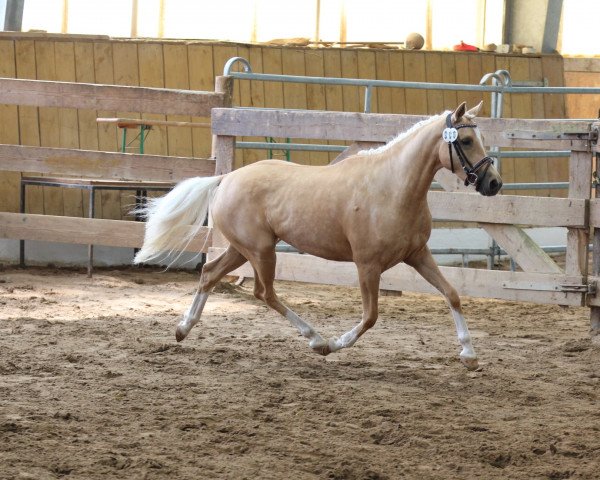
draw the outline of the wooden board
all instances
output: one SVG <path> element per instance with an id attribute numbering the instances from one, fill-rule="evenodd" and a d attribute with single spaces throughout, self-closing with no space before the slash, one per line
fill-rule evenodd
<path id="1" fill-rule="evenodd" d="M 165 88 L 164 79 L 163 45 L 159 43 L 145 43 L 138 45 L 139 73 L 139 80 L 140 86 L 156 88 Z M 162 155 L 168 155 L 168 132 L 166 128 L 153 128 L 147 135 L 144 146 L 144 152 L 149 154 Z M 166 120 L 166 115 L 158 114 L 143 113 L 141 117 L 146 120 L 153 120 L 162 121 Z"/>
<path id="2" fill-rule="evenodd" d="M 427 117 L 414 115 L 369 114 L 342 112 L 317 112 L 278 110 L 221 109 L 217 108 L 212 111 L 213 134 L 238 136 L 251 135 L 268 135 L 283 137 L 293 134 L 299 138 L 335 140 L 376 141 L 386 141 Z M 586 140 L 561 137 L 561 133 L 588 132 L 590 122 L 580 121 L 505 119 L 480 118 L 477 123 L 483 134 L 487 143 L 502 146 L 539 148 L 578 149 L 584 151 L 588 149 Z M 530 135 L 538 135 L 534 140 Z"/>
<path id="3" fill-rule="evenodd" d="M 0 171 L 0 207 L 0 211 L 17 212 L 19 209 L 19 188 L 20 172 L 8 172 Z M 12 106 L 0 105 L 0 143 L 6 143 L 19 144 L 19 118 L 17 106 Z M 4 60 L 0 64 L 0 77 L 13 77 L 16 75 L 15 52 L 15 46 L 14 41 L 8 40 L 0 40 L 0 58 Z"/>
<path id="4" fill-rule="evenodd" d="M 579 283 L 582 279 L 561 274 L 549 274 L 516 272 L 448 267 L 440 267 L 444 276 L 458 291 L 460 295 L 501 299 L 505 300 L 577 306 L 581 306 L 584 300 L 582 293 L 567 293 L 553 290 L 563 284 Z M 314 256 L 288 253 L 277 253 L 276 279 L 301 282 L 339 285 L 358 286 L 358 279 L 354 263 L 328 261 Z M 400 264 L 382 274 L 380 288 L 385 290 L 408 291 L 428 293 L 437 293 L 435 289 L 421 278 L 413 268 Z M 247 277 L 253 277 L 253 270 L 247 263 L 231 274 Z M 214 255 L 223 250 L 210 248 L 209 255 Z"/>
<path id="5" fill-rule="evenodd" d="M 210 176 L 214 174 L 215 166 L 214 160 L 177 157 L 167 157 L 161 156 L 89 151 L 74 149 L 59 149 L 43 147 L 31 147 L 15 145 L 0 145 L 0 170 L 75 176 L 86 176 L 94 178 L 158 181 L 178 181 L 195 176 Z"/>
<path id="6" fill-rule="evenodd" d="M 544 197 L 534 197 L 505 195 L 486 197 L 476 193 L 441 192 L 431 191 L 428 194 L 428 203 L 434 219 L 441 220 L 468 221 L 502 224 L 531 225 L 549 227 L 559 226 L 580 227 L 585 227 L 587 220 L 586 216 L 587 210 L 585 200 L 572 198 L 564 199 Z"/>
<path id="7" fill-rule="evenodd" d="M 76 109 L 58 109 L 58 147 L 74 149 L 80 148 L 79 138 L 71 133 L 78 130 L 78 114 Z M 55 58 L 56 80 L 75 82 L 76 79 L 74 42 L 61 42 L 55 44 Z M 62 190 L 62 208 L 64 215 L 78 217 L 83 215 L 83 192 L 78 190 L 68 189 Z"/>
<path id="8" fill-rule="evenodd" d="M 0 238 L 19 239 L 66 243 L 71 244 L 91 244 L 118 247 L 140 248 L 143 244 L 145 223 L 141 222 L 114 220 L 81 218 L 43 215 L 10 213 L 0 212 Z M 200 252 L 207 252 L 211 241 L 211 229 L 207 227 L 202 227 L 201 231 L 185 249 L 185 251 Z"/>
<path id="9" fill-rule="evenodd" d="M 33 106 L 20 106 L 18 107 L 19 113 L 19 144 L 23 145 L 40 146 L 40 138 L 38 108 Z M 36 79 L 36 66 L 35 45 L 33 41 L 29 40 L 19 40 L 15 42 L 15 51 L 16 73 L 18 78 L 25 79 Z M 28 196 L 27 213 L 44 213 L 44 201 L 43 190 L 40 186 L 31 189 Z M 15 193 L 18 196 L 18 189 Z"/>
<path id="10" fill-rule="evenodd" d="M 0 103 L 6 104 L 68 108 L 75 108 L 173 114 L 177 113 L 187 115 L 208 116 L 211 108 L 222 106 L 222 96 L 209 92 L 198 92 L 185 90 L 93 84 L 89 84 L 69 82 L 54 82 L 32 81 L 16 79 L 0 78 Z"/>

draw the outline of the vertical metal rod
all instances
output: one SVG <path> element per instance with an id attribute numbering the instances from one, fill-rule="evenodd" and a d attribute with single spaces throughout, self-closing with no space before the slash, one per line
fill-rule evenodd
<path id="1" fill-rule="evenodd" d="M 370 113 L 371 111 L 371 105 L 372 89 L 372 85 L 367 85 L 365 88 L 365 98 L 364 109 L 364 113 Z"/>
<path id="2" fill-rule="evenodd" d="M 25 213 L 25 208 L 26 204 L 25 195 L 26 184 L 21 180 L 20 193 L 20 213 L 23 214 Z M 21 268 L 25 268 L 25 242 L 22 238 L 19 242 L 19 264 Z"/>
<path id="3" fill-rule="evenodd" d="M 95 212 L 95 190 L 93 186 L 90 188 L 89 203 L 89 218 L 93 219 Z M 93 243 L 88 246 L 88 258 L 87 275 L 88 279 L 92 277 L 93 259 Z"/>

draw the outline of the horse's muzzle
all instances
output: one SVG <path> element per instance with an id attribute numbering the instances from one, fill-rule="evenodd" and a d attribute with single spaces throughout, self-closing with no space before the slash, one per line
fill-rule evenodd
<path id="1" fill-rule="evenodd" d="M 477 191 L 485 196 L 493 196 L 497 194 L 501 189 L 503 184 L 501 179 L 493 175 L 488 175 L 486 171 L 486 174 L 477 185 Z"/>

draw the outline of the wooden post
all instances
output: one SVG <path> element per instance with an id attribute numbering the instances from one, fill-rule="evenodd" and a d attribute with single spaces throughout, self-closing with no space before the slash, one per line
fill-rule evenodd
<path id="1" fill-rule="evenodd" d="M 600 227 L 594 226 L 592 254 L 592 275 L 596 277 L 600 276 Z M 600 337 L 600 307 L 594 306 L 590 306 L 590 327 L 591 335 Z M 596 172 L 594 176 L 594 191 L 596 199 L 600 198 L 600 183 L 598 177 L 598 155 L 597 153 L 595 169 L 596 167 Z"/>
<path id="2" fill-rule="evenodd" d="M 235 155 L 235 137 L 231 136 L 221 136 L 213 135 L 212 142 L 212 156 L 216 161 L 216 169 L 215 174 L 220 175 L 233 170 Z M 233 91 L 233 78 L 228 76 L 217 76 L 215 80 L 215 92 L 224 94 L 223 107 L 228 108 L 232 107 Z"/>
<path id="3" fill-rule="evenodd" d="M 569 228 L 567 235 L 567 247 L 565 273 L 576 277 L 580 277 L 582 281 L 585 281 L 588 273 L 588 255 L 589 227 L 584 228 Z M 591 195 L 592 163 L 590 152 L 576 151 L 572 151 L 569 163 L 569 198 L 590 199 Z"/>
<path id="4" fill-rule="evenodd" d="M 215 171 L 215 175 L 222 175 L 230 172 L 233 170 L 235 158 L 235 136 L 212 135 L 212 158 L 216 160 Z M 233 99 L 233 78 L 228 76 L 217 76 L 215 79 L 215 93 L 224 93 L 223 107 L 228 108 L 232 107 Z M 214 226 L 212 222 L 212 218 L 209 218 L 208 225 L 212 231 L 212 237 L 211 246 L 225 248 L 229 243 L 225 238 Z M 209 249 L 207 257 L 207 261 L 211 261 L 214 256 Z"/>

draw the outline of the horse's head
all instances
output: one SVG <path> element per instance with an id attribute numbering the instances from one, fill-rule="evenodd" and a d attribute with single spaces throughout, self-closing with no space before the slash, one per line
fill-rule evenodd
<path id="1" fill-rule="evenodd" d="M 481 110 L 483 101 L 470 110 L 466 111 L 466 103 L 464 102 L 453 112 L 447 114 L 439 154 L 442 165 L 454 173 L 468 185 L 474 185 L 477 191 L 486 196 L 496 195 L 502 187 L 502 180 L 491 159 L 486 153 L 480 132 L 473 120 Z"/>

